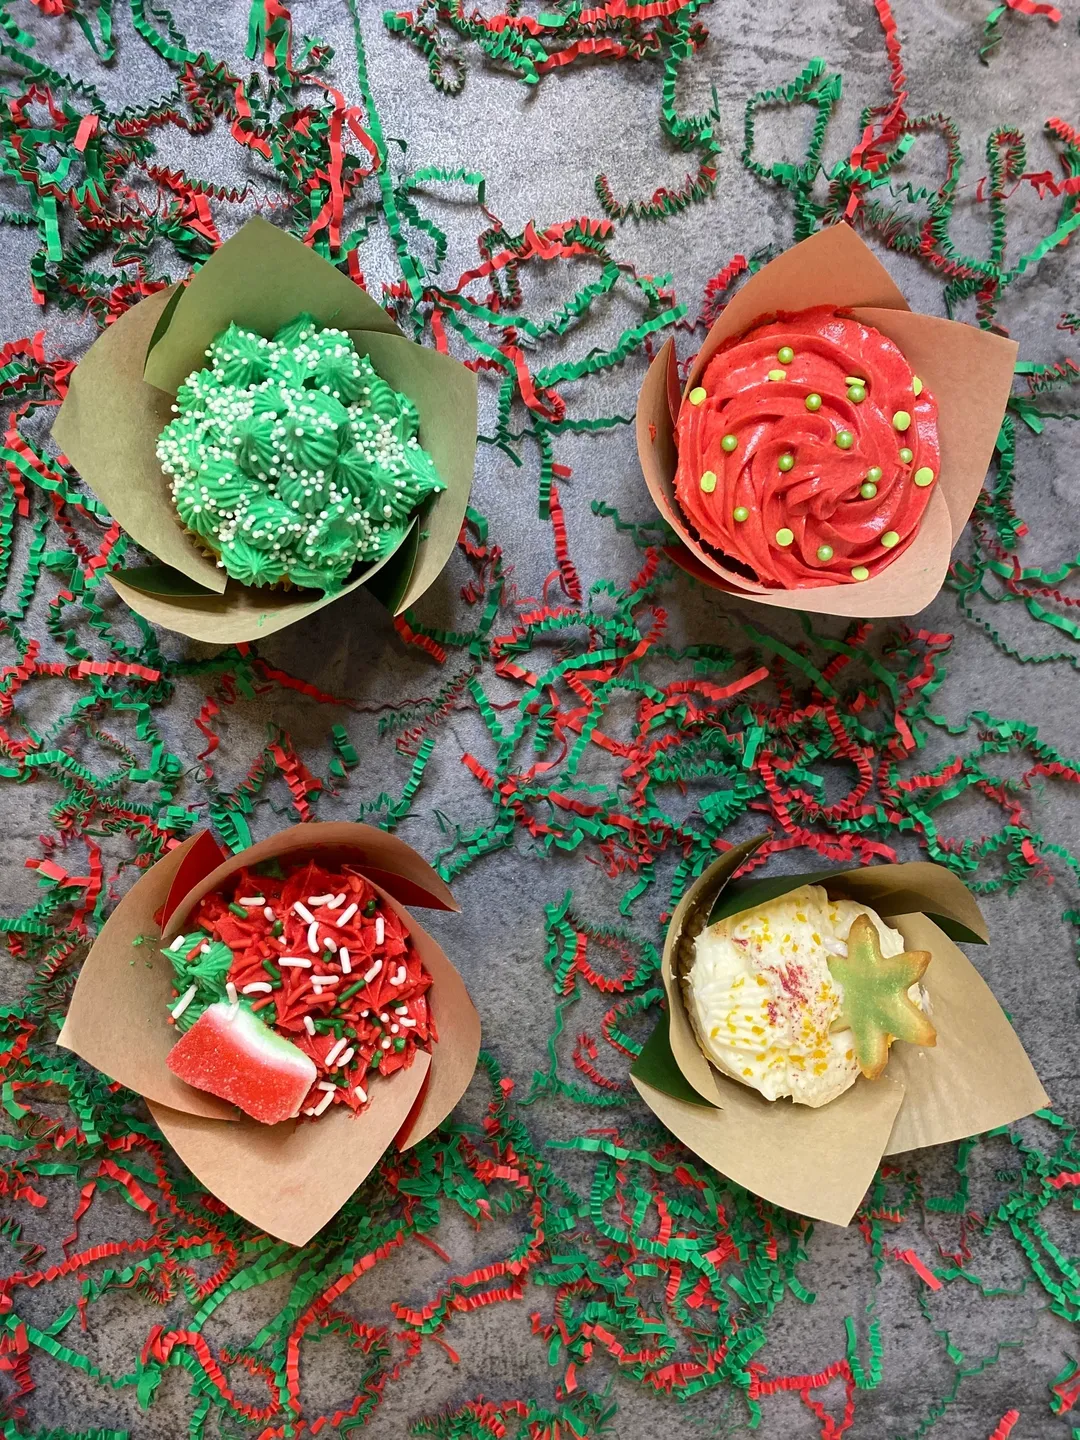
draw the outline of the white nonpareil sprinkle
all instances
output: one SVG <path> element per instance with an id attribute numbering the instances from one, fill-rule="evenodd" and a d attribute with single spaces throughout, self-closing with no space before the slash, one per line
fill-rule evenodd
<path id="1" fill-rule="evenodd" d="M 367 1102 L 367 1094 L 365 1089 L 360 1085 L 353 1086 L 353 1092 L 361 1102 L 363 1104 Z"/>
<path id="2" fill-rule="evenodd" d="M 389 1022 L 389 1017 L 388 1013 L 384 1012 L 380 1012 L 379 1017 L 380 1022 L 384 1023 L 384 1024 Z"/>
<path id="3" fill-rule="evenodd" d="M 317 1083 L 316 1089 L 317 1088 L 333 1093 L 332 1092 L 337 1088 L 332 1082 L 322 1081 Z"/>
<path id="4" fill-rule="evenodd" d="M 331 952 L 336 952 L 338 948 L 337 942 L 330 936 L 323 936 L 323 946 Z"/>
<path id="5" fill-rule="evenodd" d="M 403 1004 L 394 1007 L 394 1014 L 401 1015 L 407 1014 L 407 1006 Z"/>
<path id="6" fill-rule="evenodd" d="M 390 1025 L 390 1035 L 397 1035 L 400 1029 L 399 1024 L 395 1023 Z"/>
<path id="7" fill-rule="evenodd" d="M 332 1067 L 339 1054 L 347 1047 L 347 1040 L 343 1037 L 339 1037 L 324 1058 L 323 1064 L 328 1068 Z"/>
<path id="8" fill-rule="evenodd" d="M 254 897 L 240 897 L 237 902 L 240 906 L 251 907 L 262 906 L 266 904 L 265 896 L 256 896 Z"/>
<path id="9" fill-rule="evenodd" d="M 375 926 L 375 940 L 376 944 L 381 946 L 384 942 L 385 938 L 385 923 L 382 916 L 377 916 Z"/>
<path id="10" fill-rule="evenodd" d="M 350 1063 L 355 1053 L 354 1047 L 349 1046 L 338 1059 L 336 1064 L 336 1068 L 343 1069 Z"/>
<path id="11" fill-rule="evenodd" d="M 349 952 L 346 948 L 342 947 L 338 950 L 338 957 L 343 975 L 349 975 L 351 972 L 351 962 Z"/>
<path id="12" fill-rule="evenodd" d="M 289 967 L 309 969 L 311 968 L 312 963 L 308 958 L 304 957 L 281 956 L 277 963 L 283 967 Z"/>
<path id="13" fill-rule="evenodd" d="M 346 892 L 341 892 L 336 895 L 327 903 L 327 908 L 333 910 L 338 909 L 343 903 L 346 897 Z"/>
<path id="14" fill-rule="evenodd" d="M 333 1101 L 336 1087 L 331 1086 L 318 1103 L 310 1112 L 313 1116 L 317 1117 L 324 1113 Z"/>
<path id="15" fill-rule="evenodd" d="M 170 1013 L 174 1019 L 179 1018 L 189 1006 L 196 995 L 198 986 L 192 984 L 184 993 L 173 1007 Z"/>
<path id="16" fill-rule="evenodd" d="M 360 1011 L 360 1018 L 367 1018 L 370 1014 L 370 1010 L 365 1008 Z"/>
<path id="17" fill-rule="evenodd" d="M 231 981 L 226 982 L 226 993 L 229 1003 L 235 1005 L 237 1002 L 237 990 L 235 984 Z"/>
<path id="18" fill-rule="evenodd" d="M 364 978 L 365 983 L 371 983 L 378 975 L 382 969 L 383 961 L 380 959 L 375 961 L 374 965 L 365 973 Z"/>
<path id="19" fill-rule="evenodd" d="M 269 982 L 256 981 L 245 985 L 242 990 L 242 994 L 246 995 L 253 994 L 267 994 L 272 992 L 273 987 Z"/>
<path id="20" fill-rule="evenodd" d="M 293 910 L 305 923 L 310 924 L 314 923 L 314 917 L 307 908 L 299 901 L 295 901 L 292 907 Z"/>
<path id="21" fill-rule="evenodd" d="M 340 928 L 349 922 L 358 909 L 358 904 L 353 902 L 337 917 L 336 926 Z"/>
<path id="22" fill-rule="evenodd" d="M 384 1050 L 391 1048 L 392 1042 L 389 1036 L 382 1038 L 381 1047 Z"/>
<path id="23" fill-rule="evenodd" d="M 341 977 L 336 975 L 329 975 L 313 974 L 310 978 L 313 985 L 319 986 L 334 985 L 338 984 Z"/>
<path id="24" fill-rule="evenodd" d="M 170 952 L 175 952 L 183 946 L 186 938 L 182 933 L 176 937 L 172 943 L 168 947 Z"/>
<path id="25" fill-rule="evenodd" d="M 318 922 L 312 921 L 308 929 L 307 943 L 310 951 L 314 954 L 318 954 L 320 949 L 318 938 Z"/>
<path id="26" fill-rule="evenodd" d="M 402 1017 L 399 1024 L 404 1027 L 414 1027 L 418 1022 L 414 1019 Z"/>
<path id="27" fill-rule="evenodd" d="M 312 1036 L 316 1035 L 316 1028 L 313 1020 L 310 1015 L 305 1015 L 303 1018 L 305 1028 L 308 1034 Z"/>
<path id="28" fill-rule="evenodd" d="M 402 964 L 399 970 L 390 980 L 391 985 L 396 986 L 402 985 L 405 981 L 407 974 L 406 967 Z"/>
<path id="29" fill-rule="evenodd" d="M 311 896 L 307 897 L 307 905 L 313 908 L 317 908 L 330 903 L 334 897 L 332 893 L 327 895 Z"/>
<path id="30" fill-rule="evenodd" d="M 268 904 L 263 911 L 264 917 L 269 923 L 274 923 L 276 918 L 273 909 Z"/>
<path id="31" fill-rule="evenodd" d="M 209 953 L 211 947 L 208 942 L 203 942 L 200 946 L 200 953 L 204 954 Z"/>

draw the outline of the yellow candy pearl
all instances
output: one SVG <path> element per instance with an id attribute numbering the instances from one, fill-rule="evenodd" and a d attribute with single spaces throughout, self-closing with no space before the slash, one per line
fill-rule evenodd
<path id="1" fill-rule="evenodd" d="M 923 383 L 918 376 L 913 376 L 912 383 L 912 388 L 913 394 L 917 397 L 923 392 Z"/>
<path id="2" fill-rule="evenodd" d="M 777 464 L 780 471 L 785 473 L 789 471 L 794 467 L 795 459 L 793 455 L 789 453 L 784 453 L 778 459 Z"/>
<path id="3" fill-rule="evenodd" d="M 699 386 L 692 389 L 688 396 L 689 403 L 695 406 L 700 405 L 707 397 L 707 392 L 703 387 Z"/>
<path id="4" fill-rule="evenodd" d="M 705 493 L 711 493 L 715 490 L 717 482 L 717 477 L 714 471 L 708 470 L 700 476 L 700 488 Z"/>
<path id="5" fill-rule="evenodd" d="M 869 570 L 864 566 L 855 566 L 851 572 L 852 578 L 858 581 L 863 581 L 869 578 Z"/>
<path id="6" fill-rule="evenodd" d="M 724 452 L 731 453 L 737 448 L 738 440 L 734 434 L 725 434 L 721 440 L 721 447 Z"/>
<path id="7" fill-rule="evenodd" d="M 935 473 L 931 467 L 924 466 L 917 469 L 912 477 L 915 485 L 921 488 L 925 488 L 933 483 L 935 478 Z"/>
<path id="8" fill-rule="evenodd" d="M 781 346 L 777 353 L 777 358 L 782 365 L 788 365 L 794 360 L 794 350 L 789 346 Z"/>
<path id="9" fill-rule="evenodd" d="M 911 421 L 911 416 L 908 411 L 900 410 L 894 414 L 892 421 L 893 426 L 897 431 L 902 432 L 906 431 L 910 427 Z"/>
<path id="10" fill-rule="evenodd" d="M 894 531 L 889 531 L 882 535 L 881 539 L 881 543 L 885 548 L 890 549 L 896 546 L 899 542 L 900 537 L 898 533 Z"/>
<path id="11" fill-rule="evenodd" d="M 788 528 L 784 527 L 776 532 L 775 538 L 777 545 L 785 548 L 789 546 L 793 543 L 795 537 L 793 531 Z"/>
<path id="12" fill-rule="evenodd" d="M 744 506 L 736 506 L 733 511 L 733 518 L 736 522 L 741 523 L 747 520 L 749 516 L 749 509 Z"/>

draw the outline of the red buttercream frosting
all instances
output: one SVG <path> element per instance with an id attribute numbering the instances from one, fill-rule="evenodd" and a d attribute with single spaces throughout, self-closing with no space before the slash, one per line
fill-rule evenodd
<path id="1" fill-rule="evenodd" d="M 913 542 L 940 469 L 936 403 L 893 342 L 877 330 L 830 307 L 814 307 L 760 325 L 724 345 L 709 362 L 698 386 L 683 400 L 676 427 L 679 460 L 674 489 L 681 510 L 703 545 L 750 568 L 761 584 L 788 589 L 858 582 L 879 573 Z"/>

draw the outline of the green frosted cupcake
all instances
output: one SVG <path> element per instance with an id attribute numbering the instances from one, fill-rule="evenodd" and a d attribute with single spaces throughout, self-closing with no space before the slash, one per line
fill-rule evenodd
<path id="1" fill-rule="evenodd" d="M 332 593 L 342 587 L 356 566 L 376 563 L 398 547 L 418 506 L 445 486 L 417 437 L 420 419 L 412 402 L 385 382 L 342 330 L 320 327 L 305 313 L 278 331 L 272 340 L 232 324 L 207 349 L 208 366 L 190 375 L 178 391 L 174 419 L 159 436 L 157 452 L 182 523 L 214 554 L 229 576 L 247 586 L 272 586 L 287 582 Z"/>

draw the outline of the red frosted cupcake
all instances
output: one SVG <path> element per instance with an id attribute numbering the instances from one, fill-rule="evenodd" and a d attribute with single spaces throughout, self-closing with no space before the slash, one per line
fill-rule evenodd
<path id="1" fill-rule="evenodd" d="M 719 348 L 680 410 L 676 430 L 678 455 L 674 498 L 701 543 L 763 584 L 784 590 L 863 582 L 889 566 L 914 540 L 940 469 L 937 404 L 896 345 L 879 331 L 830 306 L 818 306 L 760 324 Z"/>

